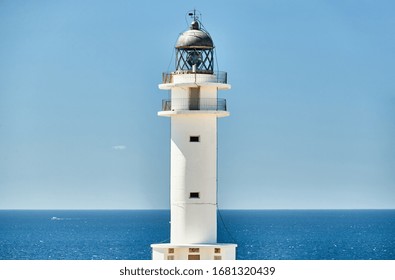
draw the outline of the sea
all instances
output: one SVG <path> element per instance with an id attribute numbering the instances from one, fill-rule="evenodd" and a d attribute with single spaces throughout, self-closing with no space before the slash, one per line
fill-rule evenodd
<path id="1" fill-rule="evenodd" d="M 220 210 L 218 214 L 218 243 L 237 243 L 237 259 L 246 260 L 395 260 L 395 210 Z M 151 260 L 151 243 L 169 243 L 170 225 L 170 210 L 0 210 L 0 260 L 7 260 L 137 260 Z"/>

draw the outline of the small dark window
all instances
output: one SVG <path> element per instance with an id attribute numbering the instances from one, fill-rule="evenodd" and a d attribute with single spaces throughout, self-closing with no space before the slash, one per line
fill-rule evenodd
<path id="1" fill-rule="evenodd" d="M 200 255 L 188 255 L 188 260 L 200 260 Z"/>
<path id="2" fill-rule="evenodd" d="M 190 194 L 190 198 L 200 198 L 200 196 L 199 192 L 191 192 Z"/>
<path id="3" fill-rule="evenodd" d="M 198 136 L 190 136 L 190 142 L 200 142 L 200 137 Z"/>

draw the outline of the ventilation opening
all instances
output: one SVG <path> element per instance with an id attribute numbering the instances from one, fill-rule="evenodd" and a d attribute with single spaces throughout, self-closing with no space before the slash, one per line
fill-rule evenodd
<path id="1" fill-rule="evenodd" d="M 190 142 L 200 142 L 200 136 L 190 136 Z"/>
<path id="2" fill-rule="evenodd" d="M 200 255 L 188 255 L 188 260 L 200 260 Z"/>
<path id="3" fill-rule="evenodd" d="M 189 198 L 200 198 L 200 193 L 198 192 L 191 192 Z"/>

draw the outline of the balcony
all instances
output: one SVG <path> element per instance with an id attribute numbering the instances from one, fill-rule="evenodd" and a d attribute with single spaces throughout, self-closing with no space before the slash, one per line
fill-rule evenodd
<path id="1" fill-rule="evenodd" d="M 171 100 L 168 99 L 162 100 L 162 111 L 227 111 L 226 99 L 209 98 L 179 98 Z"/>
<path id="2" fill-rule="evenodd" d="M 172 84 L 176 82 L 187 83 L 214 83 L 227 84 L 227 72 L 219 71 L 214 73 L 210 71 L 203 71 L 199 70 L 195 72 L 188 70 L 181 71 L 171 72 L 166 72 L 162 73 L 162 84 Z"/>

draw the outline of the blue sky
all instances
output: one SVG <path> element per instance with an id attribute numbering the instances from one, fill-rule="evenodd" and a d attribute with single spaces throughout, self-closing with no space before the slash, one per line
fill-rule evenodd
<path id="1" fill-rule="evenodd" d="M 170 120 L 156 116 L 167 93 L 158 89 L 162 72 L 173 70 L 173 48 L 178 35 L 187 28 L 186 13 L 194 7 L 203 13 L 202 20 L 215 42 L 219 70 L 227 71 L 232 90 L 220 94 L 227 99 L 230 116 L 219 121 L 219 207 L 223 209 L 278 209 L 395 208 L 395 32 L 394 1 L 293 1 L 289 0 L 243 1 L 164 1 L 20 1 L 2 0 L 0 4 L 0 209 L 152 209 L 169 207 Z"/>

